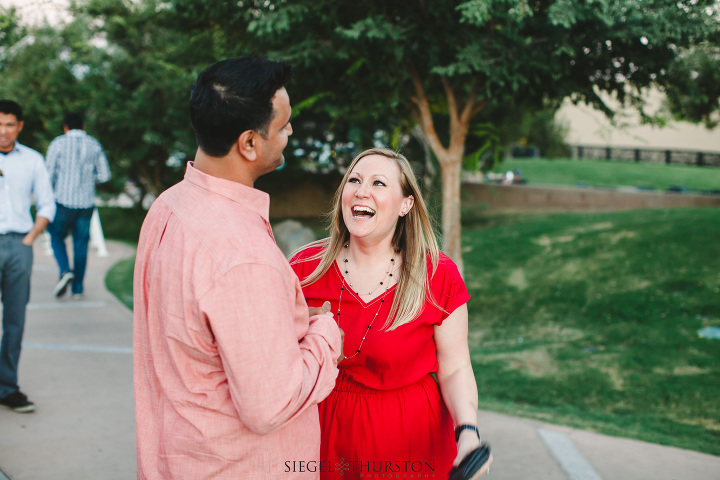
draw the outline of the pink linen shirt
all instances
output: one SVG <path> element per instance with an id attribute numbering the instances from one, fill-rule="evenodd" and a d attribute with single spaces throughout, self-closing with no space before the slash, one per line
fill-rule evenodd
<path id="1" fill-rule="evenodd" d="M 340 333 L 330 314 L 309 317 L 299 281 L 275 243 L 268 221 L 269 197 L 265 192 L 199 172 L 190 162 L 183 181 L 164 192 L 151 207 L 141 230 L 136 260 L 134 283 L 134 371 L 137 441 L 137 475 L 139 479 L 263 479 L 318 478 L 320 470 L 311 463 L 319 460 L 320 431 L 317 404 L 331 392 L 338 372 L 336 360 L 340 353 Z"/>

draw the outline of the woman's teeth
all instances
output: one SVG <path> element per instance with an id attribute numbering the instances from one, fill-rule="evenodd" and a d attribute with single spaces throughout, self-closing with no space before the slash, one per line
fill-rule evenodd
<path id="1" fill-rule="evenodd" d="M 353 207 L 352 209 L 352 213 L 354 217 L 363 216 L 367 216 L 372 217 L 374 216 L 376 212 L 375 211 L 368 207 L 361 207 L 357 206 L 359 207 Z"/>

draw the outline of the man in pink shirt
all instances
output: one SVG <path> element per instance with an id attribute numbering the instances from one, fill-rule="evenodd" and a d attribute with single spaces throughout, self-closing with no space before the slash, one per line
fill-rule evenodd
<path id="1" fill-rule="evenodd" d="M 137 443 L 137 474 L 139 479 L 220 479 L 319 478 L 319 427 L 317 404 L 331 392 L 337 375 L 337 360 L 342 350 L 340 332 L 329 312 L 310 316 L 297 278 L 274 241 L 268 220 L 269 196 L 253 187 L 256 179 L 284 164 L 283 151 L 292 132 L 290 99 L 284 86 L 290 75 L 289 65 L 255 56 L 224 60 L 205 69 L 193 86 L 190 102 L 191 119 L 199 146 L 194 161 L 188 164 L 184 180 L 164 192 L 151 207 L 141 230 L 135 267 L 134 290 L 134 367 Z"/>

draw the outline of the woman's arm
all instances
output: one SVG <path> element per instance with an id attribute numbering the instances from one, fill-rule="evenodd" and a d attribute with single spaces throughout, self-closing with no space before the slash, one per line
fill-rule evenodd
<path id="1" fill-rule="evenodd" d="M 435 342 L 439 367 L 437 375 L 443 397 L 456 427 L 464 424 L 477 426 L 478 400 L 477 387 L 470 358 L 468 343 L 468 316 L 467 305 L 463 304 L 448 316 L 441 325 L 435 327 Z M 458 455 L 454 462 L 454 466 L 458 464 L 468 453 L 480 446 L 480 441 L 475 431 L 468 429 L 461 432 L 458 442 Z M 481 470 L 483 474 L 488 470 L 492 457 Z"/>

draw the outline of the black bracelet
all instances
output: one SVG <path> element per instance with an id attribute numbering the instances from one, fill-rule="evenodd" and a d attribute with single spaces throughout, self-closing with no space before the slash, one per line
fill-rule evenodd
<path id="1" fill-rule="evenodd" d="M 462 424 L 455 429 L 455 432 L 456 442 L 459 441 L 459 437 L 462 431 L 465 430 L 474 430 L 478 436 L 478 439 L 480 439 L 479 431 L 477 427 L 473 425 L 467 424 Z"/>

